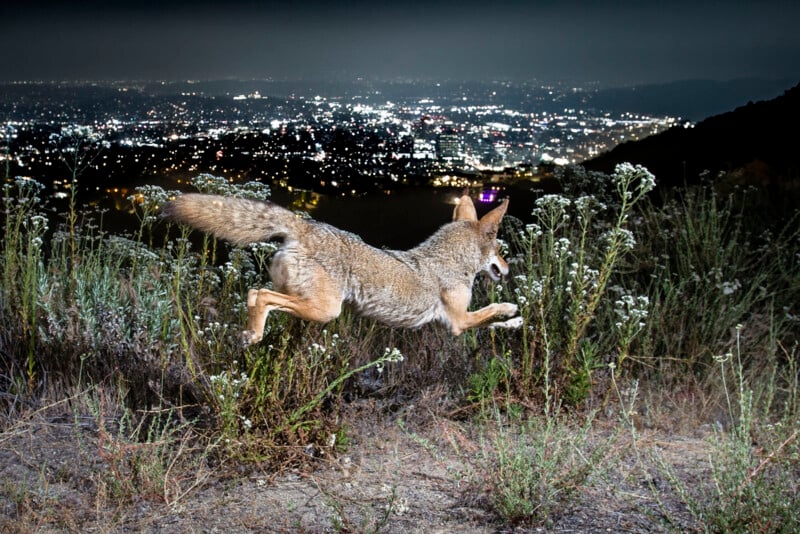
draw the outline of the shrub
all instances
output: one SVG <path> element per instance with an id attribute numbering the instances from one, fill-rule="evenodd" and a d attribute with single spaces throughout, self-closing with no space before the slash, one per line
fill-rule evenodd
<path id="1" fill-rule="evenodd" d="M 612 288 L 618 294 L 613 300 L 606 298 L 612 278 L 637 242 L 628 226 L 633 209 L 654 186 L 654 177 L 641 166 L 620 165 L 608 180 L 615 186 L 616 203 L 606 205 L 593 196 L 568 197 L 561 195 L 546 195 L 537 200 L 533 215 L 535 222 L 512 232 L 513 262 L 516 266 L 513 293 L 524 321 L 517 387 L 519 394 L 527 398 L 541 387 L 548 402 L 577 404 L 587 398 L 592 390 L 594 371 L 612 362 L 619 365 L 626 359 L 630 345 L 648 312 L 648 297 L 634 295 L 619 287 Z"/>
<path id="2" fill-rule="evenodd" d="M 653 369 L 668 372 L 677 364 L 693 374 L 714 366 L 714 356 L 731 350 L 734 340 L 732 333 L 736 325 L 745 325 L 750 333 L 745 352 L 748 358 L 756 358 L 762 366 L 773 357 L 771 339 L 791 340 L 797 327 L 798 269 L 791 258 L 796 254 L 800 230 L 796 226 L 796 219 L 777 231 L 752 226 L 748 217 L 747 191 L 740 191 L 721 198 L 709 186 L 689 188 L 660 206 L 645 204 L 642 211 L 640 226 L 644 238 L 637 252 L 637 291 L 649 295 L 653 320 L 648 321 L 640 338 L 640 351 L 659 357 L 647 359 Z"/>

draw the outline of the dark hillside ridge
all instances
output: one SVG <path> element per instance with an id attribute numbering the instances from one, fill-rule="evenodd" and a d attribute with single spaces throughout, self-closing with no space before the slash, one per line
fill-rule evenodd
<path id="1" fill-rule="evenodd" d="M 732 110 L 749 102 L 772 99 L 782 94 L 786 88 L 797 82 L 790 79 L 743 78 L 725 81 L 694 79 L 666 83 L 602 89 L 591 95 L 589 105 L 597 109 L 617 113 L 631 112 L 657 116 L 671 116 L 695 122 Z"/>
<path id="2" fill-rule="evenodd" d="M 637 141 L 626 142 L 605 153 L 582 164 L 586 169 L 610 173 L 616 164 L 626 162 L 643 165 L 653 172 L 661 186 L 672 186 L 696 182 L 703 171 L 709 171 L 713 174 L 722 171 L 734 171 L 750 166 L 758 166 L 771 175 L 778 175 L 783 180 L 798 180 L 798 155 L 800 151 L 800 85 L 796 85 L 777 98 L 748 104 L 732 111 L 711 117 L 690 128 L 677 126 L 659 134 Z"/>

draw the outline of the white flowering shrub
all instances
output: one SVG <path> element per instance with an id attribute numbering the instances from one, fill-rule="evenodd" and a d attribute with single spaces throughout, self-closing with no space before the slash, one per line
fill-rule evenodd
<path id="1" fill-rule="evenodd" d="M 617 318 L 610 322 L 614 310 L 605 298 L 608 283 L 624 258 L 637 244 L 629 222 L 633 208 L 655 185 L 653 176 L 642 167 L 622 163 L 608 180 L 617 196 L 611 202 L 585 194 L 575 198 L 559 195 L 545 195 L 537 200 L 533 211 L 534 223 L 518 229 L 513 236 L 518 253 L 511 259 L 521 273 L 514 276 L 512 292 L 524 320 L 520 385 L 527 395 L 543 386 L 548 393 L 552 388 L 551 377 L 564 381 L 558 388 L 570 402 L 578 402 L 590 393 L 592 371 L 609 361 L 624 359 L 633 338 L 647 316 L 647 297 L 625 296 L 617 301 Z M 598 323 L 598 316 L 607 317 L 600 325 L 620 324 L 615 336 L 605 331 L 601 337 L 592 325 Z M 636 316 L 636 328 L 632 327 L 631 316 Z"/>

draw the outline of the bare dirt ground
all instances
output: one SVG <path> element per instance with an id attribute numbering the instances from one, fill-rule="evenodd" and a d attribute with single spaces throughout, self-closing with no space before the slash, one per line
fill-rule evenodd
<path id="1" fill-rule="evenodd" d="M 346 416 L 351 441 L 345 451 L 333 457 L 323 454 L 310 470 L 292 470 L 276 475 L 237 465 L 210 465 L 199 460 L 190 468 L 178 460 L 168 463 L 163 479 L 170 483 L 148 495 L 124 495 L 112 488 L 114 473 L 102 451 L 102 439 L 92 419 L 40 414 L 17 422 L 0 435 L 0 532 L 375 532 L 398 533 L 591 532 L 660 532 L 683 531 L 697 527 L 649 457 L 654 451 L 689 485 L 708 471 L 708 444 L 702 431 L 674 435 L 661 431 L 638 431 L 634 448 L 632 433 L 614 432 L 614 424 L 598 422 L 592 440 L 616 438 L 605 474 L 579 490 L 540 524 L 508 525 L 491 511 L 480 466 L 483 442 L 480 425 L 416 412 L 412 405 L 399 414 L 387 415 L 368 401 Z"/>

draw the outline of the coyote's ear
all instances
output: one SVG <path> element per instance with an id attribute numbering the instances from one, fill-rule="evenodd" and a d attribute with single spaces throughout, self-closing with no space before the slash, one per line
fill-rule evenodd
<path id="1" fill-rule="evenodd" d="M 479 222 L 481 230 L 488 234 L 496 234 L 498 230 L 500 223 L 508 208 L 509 199 L 505 198 L 501 204 L 483 216 Z"/>
<path id="2" fill-rule="evenodd" d="M 472 200 L 468 195 L 463 195 L 458 200 L 453 213 L 453 220 L 456 221 L 466 220 L 473 221 L 478 221 L 477 213 Z"/>

